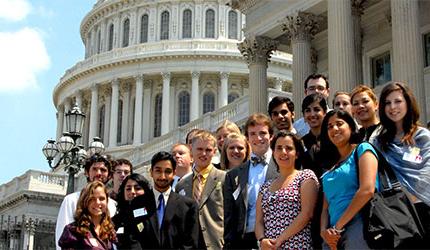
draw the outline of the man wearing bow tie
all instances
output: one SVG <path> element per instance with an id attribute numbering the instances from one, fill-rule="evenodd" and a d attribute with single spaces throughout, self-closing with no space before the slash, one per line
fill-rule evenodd
<path id="1" fill-rule="evenodd" d="M 240 166 L 231 170 L 226 174 L 224 190 L 224 234 L 225 248 L 234 249 L 258 249 L 258 244 L 254 233 L 256 214 L 256 202 L 260 186 L 266 181 L 275 178 L 278 174 L 275 163 L 272 158 L 272 152 L 270 148 L 270 143 L 273 137 L 274 126 L 270 118 L 261 113 L 257 113 L 250 116 L 247 121 L 244 128 L 246 137 L 251 145 L 252 152 L 251 159 Z"/>

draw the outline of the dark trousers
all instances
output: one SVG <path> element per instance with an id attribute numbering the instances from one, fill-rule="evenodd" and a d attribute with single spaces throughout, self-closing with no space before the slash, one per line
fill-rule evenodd
<path id="1" fill-rule="evenodd" d="M 424 237 L 422 241 L 416 244 L 415 250 L 416 249 L 429 249 L 430 245 L 430 206 L 426 205 L 424 202 L 414 203 L 416 209 L 422 225 L 425 232 L 424 233 Z"/>
<path id="2" fill-rule="evenodd" d="M 258 246 L 256 237 L 254 232 L 249 232 L 251 233 L 245 233 L 243 239 L 238 239 L 232 242 L 231 243 L 229 246 L 226 246 L 227 249 L 258 249 Z"/>

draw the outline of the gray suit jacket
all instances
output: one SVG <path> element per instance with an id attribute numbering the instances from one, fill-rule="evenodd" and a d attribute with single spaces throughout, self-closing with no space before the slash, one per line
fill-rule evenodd
<path id="1" fill-rule="evenodd" d="M 248 180 L 249 170 L 251 162 L 249 160 L 240 166 L 229 171 L 226 175 L 224 187 L 224 239 L 226 248 L 234 247 L 240 247 L 240 243 L 246 231 L 246 226 L 248 202 Z M 273 158 L 270 158 L 266 174 L 265 182 L 266 181 L 276 178 L 279 174 Z"/>
<path id="2" fill-rule="evenodd" d="M 223 189 L 225 178 L 225 172 L 216 168 L 213 166 L 210 172 L 202 193 L 202 195 L 198 210 L 199 210 L 199 220 L 200 226 L 207 249 L 222 249 L 224 245 L 223 235 L 224 231 L 224 226 Z M 175 189 L 177 193 L 193 198 L 192 188 L 193 184 L 194 173 L 180 180 Z"/>

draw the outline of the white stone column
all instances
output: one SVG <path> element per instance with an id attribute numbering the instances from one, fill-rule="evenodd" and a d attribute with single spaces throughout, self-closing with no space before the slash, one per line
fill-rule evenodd
<path id="1" fill-rule="evenodd" d="M 112 82 L 111 86 L 112 90 L 111 98 L 111 110 L 109 136 L 109 147 L 111 148 L 116 146 L 117 144 L 117 133 L 118 115 L 118 111 L 119 91 L 119 80 L 115 78 Z"/>
<path id="2" fill-rule="evenodd" d="M 313 73 L 313 67 L 311 57 L 311 40 L 318 30 L 318 17 L 313 14 L 305 12 L 299 12 L 295 15 L 287 17 L 283 25 L 283 29 L 291 40 L 293 55 L 293 73 L 292 71 L 293 79 L 293 101 L 297 106 L 301 106 L 302 101 L 304 98 L 304 81 L 309 75 Z M 301 112 L 296 112 L 296 117 L 301 117 Z"/>
<path id="3" fill-rule="evenodd" d="M 356 65 L 356 75 L 357 85 L 363 83 L 362 57 L 362 38 L 361 17 L 364 12 L 364 3 L 369 0 L 351 0 L 352 8 L 353 33 L 354 37 L 354 49 L 356 56 L 355 55 L 356 62 L 355 67 Z"/>
<path id="4" fill-rule="evenodd" d="M 248 64 L 249 70 L 249 114 L 252 114 L 256 112 L 266 113 L 268 101 L 267 69 L 270 56 L 273 50 L 276 50 L 277 42 L 267 37 L 252 37 L 250 38 L 246 38 L 243 42 L 238 45 L 239 50 L 245 58 Z"/>
<path id="5" fill-rule="evenodd" d="M 284 90 L 283 89 L 284 80 L 280 78 L 276 78 L 275 87 L 276 90 L 280 91 Z"/>
<path id="6" fill-rule="evenodd" d="M 114 18 L 114 32 L 113 48 L 120 48 L 121 46 L 121 36 L 120 38 L 121 30 L 121 24 L 119 16 L 118 16 Z"/>
<path id="7" fill-rule="evenodd" d="M 104 94 L 105 104 L 105 111 L 104 128 L 103 137 L 105 138 L 102 138 L 105 145 L 109 145 L 109 141 L 110 137 L 109 136 L 110 129 L 111 123 L 110 125 L 111 109 L 111 92 L 107 91 L 106 90 Z"/>
<path id="8" fill-rule="evenodd" d="M 97 136 L 98 120 L 99 113 L 98 110 L 98 85 L 94 83 L 91 87 L 91 103 L 90 120 L 89 137 L 88 139 L 90 144 L 92 142 L 93 138 Z"/>
<path id="9" fill-rule="evenodd" d="M 144 77 L 143 75 L 139 75 L 135 77 L 136 82 L 135 95 L 135 107 L 134 120 L 133 145 L 139 145 L 143 142 L 141 141 L 142 137 L 142 112 L 143 90 L 143 83 Z"/>
<path id="10" fill-rule="evenodd" d="M 101 28 L 101 38 L 100 40 L 101 52 L 105 52 L 107 47 L 106 40 L 106 32 L 107 34 L 106 27 L 106 21 L 104 21 L 106 20 L 102 21 L 100 26 Z"/>
<path id="11" fill-rule="evenodd" d="M 219 108 L 220 108 L 228 104 L 228 84 L 229 72 L 220 72 L 220 76 L 221 84 L 219 95 L 219 99 L 218 104 L 219 102 Z"/>
<path id="12" fill-rule="evenodd" d="M 64 120 L 65 114 L 64 109 L 64 105 L 60 105 L 62 104 L 58 105 L 57 118 L 57 123 L 56 140 L 57 140 L 61 137 L 64 130 L 63 129 Z"/>
<path id="13" fill-rule="evenodd" d="M 75 94 L 75 105 L 76 103 L 78 107 L 82 110 L 83 110 L 82 99 L 82 94 L 80 90 L 77 90 Z"/>
<path id="14" fill-rule="evenodd" d="M 413 92 L 419 105 L 422 123 L 427 121 L 426 117 L 427 115 L 426 109 L 424 81 L 424 72 L 423 74 L 424 63 L 422 43 L 422 36 L 420 32 L 419 13 L 419 4 L 417 0 L 411 0 L 407 1 L 399 0 L 391 0 L 391 7 L 392 29 L 393 57 L 393 65 L 392 69 L 393 75 L 392 80 L 406 82 Z"/>
<path id="15" fill-rule="evenodd" d="M 157 9 L 156 5 L 152 5 L 148 8 L 150 8 L 148 28 L 148 42 L 153 42 L 159 40 L 156 37 L 157 32 L 155 31 L 156 27 L 158 12 L 157 14 Z"/>
<path id="16" fill-rule="evenodd" d="M 169 132 L 169 127 L 170 121 L 169 119 L 171 114 L 170 113 L 170 85 L 171 73 L 169 72 L 163 72 L 162 75 L 163 80 L 162 101 L 162 114 L 161 131 L 161 135 L 163 135 Z"/>
<path id="17" fill-rule="evenodd" d="M 71 105 L 70 100 L 68 97 L 66 100 L 65 98 L 64 105 L 64 111 L 66 115 L 71 109 Z M 66 116 L 64 114 L 63 119 L 63 132 L 67 132 L 68 126 L 67 128 L 68 124 L 67 126 Z"/>
<path id="18" fill-rule="evenodd" d="M 198 118 L 199 116 L 199 82 L 200 72 L 191 72 L 192 81 L 191 92 L 191 98 L 190 117 L 190 121 L 192 121 Z"/>
<path id="19" fill-rule="evenodd" d="M 122 112 L 121 128 L 121 145 L 123 145 L 127 144 L 128 136 L 128 124 L 129 118 L 130 96 L 130 88 L 128 83 L 124 83 L 121 90 L 122 90 L 123 101 Z"/>
<path id="20" fill-rule="evenodd" d="M 152 81 L 150 80 L 145 83 L 144 82 L 144 87 L 143 108 L 143 143 L 148 142 L 152 131 L 150 131 L 151 125 L 150 127 L 151 120 L 150 118 L 151 108 L 154 105 L 151 105 L 151 89 Z"/>
<path id="21" fill-rule="evenodd" d="M 351 91 L 359 81 L 356 78 L 356 56 L 354 44 L 353 24 L 352 17 L 351 1 L 328 0 L 328 33 L 329 41 L 328 45 L 329 61 L 329 72 L 330 88 L 336 91 Z"/>

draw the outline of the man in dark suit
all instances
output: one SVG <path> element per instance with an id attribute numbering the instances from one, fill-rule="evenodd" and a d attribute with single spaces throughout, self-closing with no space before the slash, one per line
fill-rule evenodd
<path id="1" fill-rule="evenodd" d="M 260 186 L 266 181 L 274 178 L 279 175 L 277 169 L 272 157 L 272 152 L 270 148 L 270 143 L 273 137 L 274 126 L 271 120 L 265 115 L 261 113 L 250 115 L 245 125 L 244 132 L 252 148 L 251 159 L 240 166 L 229 171 L 226 175 L 224 189 L 224 232 L 225 248 L 236 249 L 258 249 L 258 244 L 254 232 L 256 216 L 256 202 Z"/>
<path id="2" fill-rule="evenodd" d="M 198 223 L 197 204 L 193 199 L 181 196 L 171 190 L 171 184 L 175 175 L 176 163 L 173 157 L 170 153 L 162 151 L 154 155 L 151 160 L 151 175 L 154 181 L 154 187 L 153 192 L 156 204 L 157 211 L 140 225 L 140 229 L 142 232 L 141 242 L 142 248 L 149 249 L 194 249 L 198 247 Z M 137 226 L 139 228 L 139 223 Z"/>

